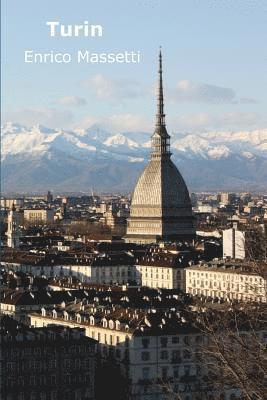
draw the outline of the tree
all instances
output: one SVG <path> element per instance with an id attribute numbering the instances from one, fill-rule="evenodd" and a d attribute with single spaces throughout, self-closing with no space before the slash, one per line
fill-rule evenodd
<path id="1" fill-rule="evenodd" d="M 209 388 L 218 393 L 221 391 L 228 392 L 233 390 L 242 398 L 249 400 L 261 400 L 266 399 L 266 383 L 265 378 L 267 374 L 267 364 L 266 343 L 264 343 L 264 329 L 266 326 L 266 308 L 265 304 L 237 303 L 218 310 L 209 308 L 199 314 L 198 318 L 201 329 L 205 338 L 204 343 L 200 349 L 203 363 L 207 374 L 202 378 Z"/>

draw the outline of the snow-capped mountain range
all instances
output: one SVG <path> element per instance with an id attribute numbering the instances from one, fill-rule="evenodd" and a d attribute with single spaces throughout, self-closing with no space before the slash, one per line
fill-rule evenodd
<path id="1" fill-rule="evenodd" d="M 148 159 L 150 146 L 150 134 L 139 132 L 110 133 L 94 125 L 88 129 L 66 130 L 52 129 L 42 126 L 27 127 L 13 123 L 5 123 L 2 128 L 2 191 L 42 191 L 50 189 L 61 191 L 86 191 L 93 187 L 98 190 L 105 191 L 128 191 L 132 189 L 137 178 Z M 208 132 L 196 134 L 174 134 L 171 141 L 173 154 L 172 158 L 182 173 L 188 185 L 190 190 L 264 190 L 267 186 L 267 129 L 233 132 Z"/>

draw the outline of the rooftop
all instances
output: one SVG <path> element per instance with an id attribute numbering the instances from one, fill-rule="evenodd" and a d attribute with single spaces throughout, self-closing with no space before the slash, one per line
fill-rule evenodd
<path id="1" fill-rule="evenodd" d="M 60 325 L 56 325 L 47 327 L 37 328 L 30 328 L 23 324 L 19 323 L 13 319 L 8 316 L 3 316 L 0 321 L 0 325 L 1 341 L 12 346 L 13 342 L 18 342 L 18 344 L 23 344 L 24 347 L 26 343 L 31 344 L 34 342 L 38 342 L 42 341 L 42 343 L 47 342 L 66 342 L 79 341 L 83 342 L 87 344 L 94 344 L 95 341 L 85 336 L 85 330 L 79 327 L 75 328 L 64 327 Z"/>
<path id="2" fill-rule="evenodd" d="M 187 270 L 210 271 L 225 273 L 246 274 L 259 275 L 260 269 L 253 261 L 239 260 L 228 260 L 221 259 L 219 260 L 214 260 L 207 262 L 200 262 L 199 264 L 190 266 L 186 268 Z"/>

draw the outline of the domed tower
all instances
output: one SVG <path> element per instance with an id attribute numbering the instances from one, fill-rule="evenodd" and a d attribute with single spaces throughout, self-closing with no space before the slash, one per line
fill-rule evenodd
<path id="1" fill-rule="evenodd" d="M 195 235 L 195 219 L 192 212 L 192 207 L 187 187 L 181 174 L 171 160 L 170 143 L 170 137 L 166 129 L 165 122 L 163 90 L 162 77 L 162 55 L 160 50 L 159 57 L 159 78 L 157 103 L 156 126 L 151 142 L 152 147 L 151 151 L 150 160 L 144 171 L 138 180 L 132 196 L 130 216 L 127 222 L 127 233 L 125 239 L 126 242 L 144 243 L 152 243 L 160 240 L 167 241 L 187 239 L 193 239 Z"/>

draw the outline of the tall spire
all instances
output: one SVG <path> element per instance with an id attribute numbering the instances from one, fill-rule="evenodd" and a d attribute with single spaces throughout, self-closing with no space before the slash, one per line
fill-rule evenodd
<path id="1" fill-rule="evenodd" d="M 152 157 L 156 157 L 164 155 L 170 155 L 170 142 L 169 144 L 170 137 L 167 132 L 165 124 L 164 103 L 163 87 L 162 70 L 162 55 L 161 48 L 160 46 L 159 57 L 158 82 L 157 105 L 156 124 L 154 133 L 152 137 Z"/>
<path id="2" fill-rule="evenodd" d="M 162 74 L 162 55 L 161 48 L 160 46 L 159 57 L 159 67 L 158 74 L 159 72 L 158 84 L 158 88 L 157 107 L 157 114 L 156 125 L 159 126 L 165 126 L 165 122 L 164 105 L 163 89 Z"/>

